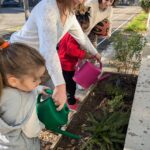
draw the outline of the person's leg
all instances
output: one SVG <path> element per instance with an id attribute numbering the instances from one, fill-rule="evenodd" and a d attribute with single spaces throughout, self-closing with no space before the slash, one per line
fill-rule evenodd
<path id="1" fill-rule="evenodd" d="M 74 105 L 76 103 L 75 94 L 76 88 L 76 84 L 72 78 L 73 78 L 74 74 L 75 71 L 64 71 L 63 69 L 63 74 L 66 84 L 66 88 L 67 92 L 68 102 L 70 105 Z"/>
<path id="2" fill-rule="evenodd" d="M 97 41 L 98 39 L 96 34 L 95 34 L 91 31 L 89 35 L 88 36 L 91 42 L 96 49 L 97 47 Z"/>

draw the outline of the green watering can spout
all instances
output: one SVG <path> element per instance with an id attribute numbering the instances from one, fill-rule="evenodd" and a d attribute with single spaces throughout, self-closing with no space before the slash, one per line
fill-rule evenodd
<path id="1" fill-rule="evenodd" d="M 62 129 L 56 129 L 52 131 L 65 135 L 63 136 L 67 136 L 74 139 L 78 139 L 82 138 L 78 135 L 73 134 L 69 132 L 61 130 Z"/>
<path id="2" fill-rule="evenodd" d="M 38 98 L 37 99 L 36 110 L 37 108 L 37 115 L 39 119 L 45 126 L 45 128 L 55 132 L 58 133 L 62 134 L 69 137 L 76 139 L 80 139 L 80 136 L 76 135 L 66 131 L 64 131 L 60 129 L 63 125 L 67 124 L 68 120 L 68 115 L 70 111 L 66 103 L 61 111 L 57 111 L 54 103 L 51 96 L 53 93 L 53 91 L 49 89 L 46 90 L 46 94 L 47 93 L 51 95 L 45 100 L 41 101 L 42 94 L 39 94 Z"/>

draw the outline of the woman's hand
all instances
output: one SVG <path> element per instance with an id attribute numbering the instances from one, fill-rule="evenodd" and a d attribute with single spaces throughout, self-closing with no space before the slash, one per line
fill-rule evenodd
<path id="1" fill-rule="evenodd" d="M 95 56 L 95 59 L 99 62 L 101 62 L 101 56 L 98 52 Z"/>
<path id="2" fill-rule="evenodd" d="M 88 52 L 86 52 L 85 57 L 85 59 L 92 59 L 93 57 L 93 55 Z"/>
<path id="3" fill-rule="evenodd" d="M 63 108 L 65 103 L 66 103 L 67 98 L 66 91 L 66 86 L 67 85 L 64 84 L 56 86 L 53 92 L 53 93 L 52 97 L 56 106 L 58 106 L 57 109 L 59 111 Z"/>

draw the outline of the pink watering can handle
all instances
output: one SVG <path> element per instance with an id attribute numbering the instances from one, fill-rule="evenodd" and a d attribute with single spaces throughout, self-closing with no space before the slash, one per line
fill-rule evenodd
<path id="1" fill-rule="evenodd" d="M 111 75 L 112 74 L 108 73 L 104 75 L 103 76 L 103 71 L 101 71 L 100 75 L 98 77 L 98 81 L 101 81 L 111 76 Z M 100 64 L 100 69 L 102 70 L 103 65 L 101 61 Z"/>
<path id="2" fill-rule="evenodd" d="M 82 61 L 84 60 L 81 59 L 79 60 L 78 61 L 75 67 L 75 69 L 76 71 L 80 69 L 83 64 L 89 60 L 86 60 L 82 65 Z M 99 64 L 99 67 L 101 71 L 103 66 L 101 62 L 99 62 L 100 66 Z"/>
<path id="3" fill-rule="evenodd" d="M 100 66 L 101 71 L 103 66 L 102 62 L 99 62 Z"/>
<path id="4" fill-rule="evenodd" d="M 98 81 L 101 76 L 102 76 L 103 72 L 102 70 L 103 66 L 102 62 L 99 62 L 99 67 L 101 71 L 100 75 L 98 77 Z"/>

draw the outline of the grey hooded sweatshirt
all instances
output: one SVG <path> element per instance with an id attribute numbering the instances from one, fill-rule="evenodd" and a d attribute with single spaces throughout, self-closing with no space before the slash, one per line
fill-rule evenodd
<path id="1" fill-rule="evenodd" d="M 38 139 L 38 135 L 42 128 L 44 128 L 43 124 L 39 121 L 36 112 L 36 104 L 37 94 L 38 94 L 36 90 L 31 92 L 25 92 L 12 88 L 4 88 L 2 95 L 0 99 L 0 150 L 40 150 L 40 144 Z"/>

